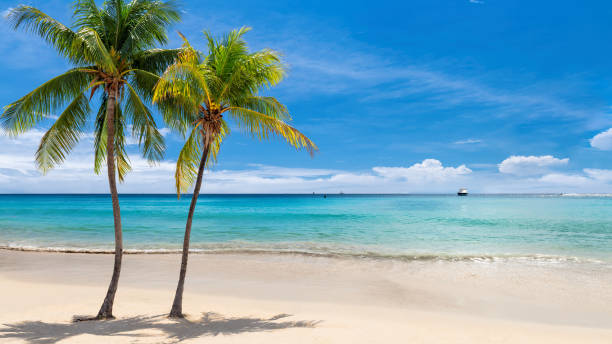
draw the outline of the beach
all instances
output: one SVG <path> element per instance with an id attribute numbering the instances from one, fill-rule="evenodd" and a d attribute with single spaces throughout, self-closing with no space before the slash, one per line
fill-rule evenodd
<path id="1" fill-rule="evenodd" d="M 179 256 L 175 254 L 129 254 L 124 256 L 124 264 L 114 311 L 118 319 L 110 321 L 71 323 L 72 316 L 95 314 L 107 286 L 112 266 L 112 256 L 106 254 L 55 253 L 0 250 L 0 302 L 4 310 L 0 315 L 0 343 L 171 343 L 175 342 L 196 343 L 393 343 L 608 343 L 612 341 L 612 270 L 598 266 L 581 263 L 490 261 L 403 261 L 384 259 L 321 257 L 299 254 L 191 254 L 184 303 L 187 319 L 178 321 L 166 319 L 175 287 Z"/>
<path id="2" fill-rule="evenodd" d="M 189 343 L 301 343 L 514 344 L 612 343 L 612 126 L 608 48 L 610 4 L 555 3 L 473 0 L 452 1 L 314 2 L 216 2 L 160 0 L 64 1 L 5 2 L 0 40 L 4 73 L 0 123 L 0 344 L 107 343 L 152 344 Z"/>

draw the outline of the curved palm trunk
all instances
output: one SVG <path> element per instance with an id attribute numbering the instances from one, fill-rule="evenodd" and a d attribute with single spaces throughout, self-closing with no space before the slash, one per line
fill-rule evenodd
<path id="1" fill-rule="evenodd" d="M 107 155 L 106 159 L 107 163 L 108 177 L 109 186 L 112 200 L 114 222 L 115 240 L 115 255 L 113 272 L 110 284 L 105 298 L 96 318 L 99 319 L 114 319 L 112 313 L 114 301 L 119 279 L 122 261 L 123 246 L 122 239 L 122 231 L 119 202 L 116 181 L 114 145 L 116 103 L 118 90 L 116 84 L 110 87 L 106 112 L 107 138 Z"/>
<path id="2" fill-rule="evenodd" d="M 172 307 L 169 316 L 175 318 L 183 318 L 184 316 L 182 312 L 182 300 L 187 266 L 189 250 L 190 236 L 193 217 L 203 178 L 203 174 L 208 156 L 210 147 L 209 140 L 207 139 L 204 141 L 206 142 L 199 166 L 198 174 L 194 189 L 187 220 L 182 253 L 182 258 L 179 279 Z"/>

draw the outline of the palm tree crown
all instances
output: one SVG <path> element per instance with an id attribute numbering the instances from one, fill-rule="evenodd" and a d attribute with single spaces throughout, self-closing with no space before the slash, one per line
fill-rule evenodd
<path id="1" fill-rule="evenodd" d="M 31 129 L 40 121 L 63 108 L 59 117 L 43 137 L 36 153 L 36 163 L 41 170 L 46 171 L 63 161 L 82 136 L 87 127 L 87 121 L 92 111 L 89 101 L 96 93 L 100 94 L 99 108 L 94 123 L 95 173 L 101 172 L 106 152 L 106 110 L 109 96 L 115 96 L 117 100 L 114 119 L 116 129 L 114 142 L 117 171 L 120 179 L 131 169 L 126 152 L 124 130 L 131 126 L 131 134 L 138 139 L 144 157 L 151 161 L 160 160 L 165 147 L 150 110 L 144 103 L 151 100 L 153 87 L 157 81 L 158 75 L 178 55 L 179 49 L 156 49 L 157 45 L 165 44 L 167 40 L 166 27 L 179 20 L 179 12 L 173 2 L 136 0 L 126 3 L 120 0 L 106 1 L 100 9 L 93 0 L 75 1 L 72 27 L 66 26 L 34 7 L 22 5 L 12 10 L 7 17 L 15 28 L 22 28 L 36 34 L 49 43 L 58 53 L 69 61 L 74 67 L 62 74 L 53 78 L 18 100 L 7 106 L 1 117 L 1 125 L 9 134 L 17 135 Z"/>
<path id="2" fill-rule="evenodd" d="M 178 157 L 175 177 L 177 193 L 185 192 L 195 180 L 202 150 L 209 145 L 211 158 L 206 164 L 214 162 L 221 143 L 230 132 L 230 128 L 224 116 L 230 117 L 241 130 L 259 139 L 266 139 L 272 135 L 280 136 L 297 149 L 306 148 L 312 155 L 317 149 L 316 145 L 307 137 L 287 123 L 291 118 L 286 107 L 273 97 L 258 95 L 261 90 L 279 83 L 285 75 L 285 67 L 282 63 L 277 52 L 267 49 L 254 52 L 249 52 L 243 35 L 251 29 L 245 27 L 238 30 L 233 30 L 218 41 L 208 32 L 204 32 L 208 48 L 208 55 L 203 56 L 191 46 L 183 35 L 184 46 L 176 61 L 163 74 L 156 86 L 153 100 L 161 107 L 166 124 L 184 134 L 190 133 Z"/>

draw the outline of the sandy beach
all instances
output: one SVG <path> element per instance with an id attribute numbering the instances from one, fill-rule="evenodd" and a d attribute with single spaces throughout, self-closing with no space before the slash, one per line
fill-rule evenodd
<path id="1" fill-rule="evenodd" d="M 126 255 L 115 309 L 116 321 L 71 323 L 72 316 L 95 313 L 106 288 L 113 258 L 106 254 L 78 254 L 23 252 L 0 250 L 0 304 L 3 310 L 0 315 L 0 342 L 16 343 L 271 343 L 612 343 L 612 272 L 582 264 L 458 261 L 454 262 L 347 259 L 291 255 L 251 254 L 195 254 L 191 256 L 184 309 L 188 316 L 186 320 L 176 321 L 165 318 L 174 290 L 179 256 L 172 254 Z"/>

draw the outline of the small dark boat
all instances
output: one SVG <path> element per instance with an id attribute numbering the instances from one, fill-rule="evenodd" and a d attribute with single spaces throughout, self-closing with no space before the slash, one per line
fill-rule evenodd
<path id="1" fill-rule="evenodd" d="M 468 194 L 468 192 L 466 188 L 461 188 L 457 193 L 458 196 L 467 196 Z"/>

